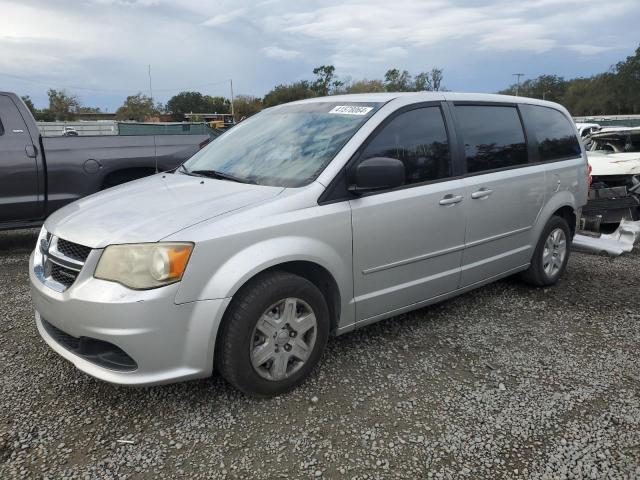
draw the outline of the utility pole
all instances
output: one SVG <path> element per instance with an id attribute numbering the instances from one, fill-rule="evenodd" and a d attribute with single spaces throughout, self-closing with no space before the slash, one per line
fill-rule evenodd
<path id="1" fill-rule="evenodd" d="M 234 124 L 235 122 L 234 103 L 233 83 L 233 81 L 234 80 L 230 79 L 230 84 L 231 104 L 231 113 Z"/>
<path id="2" fill-rule="evenodd" d="M 515 73 L 511 75 L 518 77 L 517 78 L 516 95 L 517 96 L 519 96 L 520 78 L 526 74 L 520 73 Z"/>
<path id="3" fill-rule="evenodd" d="M 153 106 L 153 92 L 152 87 L 151 70 L 151 66 L 149 63 L 148 68 L 149 87 L 150 92 L 150 96 Z"/>

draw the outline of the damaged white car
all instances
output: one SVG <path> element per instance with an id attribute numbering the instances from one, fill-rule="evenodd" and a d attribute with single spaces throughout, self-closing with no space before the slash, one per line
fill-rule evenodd
<path id="1" fill-rule="evenodd" d="M 586 230 L 597 231 L 611 231 L 616 229 L 622 220 L 629 221 L 635 221 L 640 220 L 640 127 L 621 127 L 603 129 L 587 136 L 585 140 L 590 142 L 587 153 L 589 163 L 592 170 L 592 183 L 587 204 L 583 209 L 583 226 Z"/>
<path id="2" fill-rule="evenodd" d="M 583 138 L 591 171 L 591 183 L 587 205 L 583 206 L 580 224 L 581 232 L 574 237 L 573 250 L 617 256 L 625 252 L 631 252 L 640 237 L 640 127 L 606 127 L 591 132 Z"/>

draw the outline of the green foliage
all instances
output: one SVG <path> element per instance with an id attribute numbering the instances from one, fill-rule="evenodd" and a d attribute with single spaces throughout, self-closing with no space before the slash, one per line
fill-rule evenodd
<path id="1" fill-rule="evenodd" d="M 91 107 L 79 106 L 77 110 L 78 113 L 101 113 L 101 109 L 98 107 Z"/>
<path id="2" fill-rule="evenodd" d="M 80 102 L 77 96 L 69 93 L 65 90 L 61 90 L 49 89 L 47 93 L 49 98 L 49 110 L 54 116 L 56 120 L 74 120 L 80 106 Z"/>
<path id="3" fill-rule="evenodd" d="M 55 114 L 50 110 L 48 109 L 43 109 L 41 110 L 37 110 L 34 114 L 35 119 L 36 121 L 47 122 L 52 122 L 56 120 Z"/>
<path id="4" fill-rule="evenodd" d="M 443 88 L 442 86 L 443 74 L 443 70 L 438 68 L 432 68 L 431 72 L 421 72 L 415 76 L 414 85 L 414 91 L 439 91 Z"/>
<path id="5" fill-rule="evenodd" d="M 257 113 L 262 109 L 262 100 L 256 97 L 245 95 L 240 95 L 234 98 L 234 112 L 235 116 L 238 121 Z"/>
<path id="6" fill-rule="evenodd" d="M 269 107 L 289 102 L 317 96 L 309 81 L 303 80 L 294 83 L 278 85 L 265 95 L 263 102 L 264 107 Z"/>
<path id="7" fill-rule="evenodd" d="M 155 108 L 151 98 L 141 93 L 134 95 L 128 96 L 124 103 L 116 112 L 116 120 L 131 120 L 141 122 L 150 116 L 157 115 L 159 111 Z"/>
<path id="8" fill-rule="evenodd" d="M 338 90 L 343 86 L 344 82 L 341 81 L 335 78 L 335 68 L 332 64 L 327 66 L 324 65 L 314 68 L 313 74 L 317 76 L 311 87 L 316 96 L 326 96 L 331 94 Z"/>
<path id="9" fill-rule="evenodd" d="M 414 84 L 411 76 L 407 70 L 400 71 L 395 68 L 394 69 L 390 69 L 385 73 L 384 80 L 385 89 L 390 92 L 401 92 L 414 91 Z"/>
<path id="10" fill-rule="evenodd" d="M 438 91 L 442 89 L 443 72 L 441 69 L 435 68 L 428 72 L 423 72 L 419 73 L 414 77 L 406 70 L 401 71 L 395 68 L 388 70 L 385 74 L 384 86 L 387 92 L 406 92 L 429 91 Z"/>
<path id="11" fill-rule="evenodd" d="M 573 115 L 580 116 L 588 115 L 625 114 L 640 114 L 640 46 L 633 55 L 618 63 L 608 72 L 595 75 L 588 78 L 578 78 L 569 80 L 553 75 L 542 75 L 534 79 L 530 79 L 520 84 L 519 95 L 529 97 L 549 100 L 557 102 L 565 106 Z M 516 95 L 516 84 L 498 93 Z"/>
<path id="12" fill-rule="evenodd" d="M 31 96 L 25 95 L 27 96 L 21 96 L 22 101 L 23 101 L 30 111 L 33 116 L 35 117 L 37 113 L 37 111 L 30 97 Z"/>
<path id="13" fill-rule="evenodd" d="M 363 79 L 351 83 L 345 86 L 345 93 L 353 94 L 362 93 L 366 93 L 385 92 L 385 86 L 381 80 L 373 80 Z"/>
<path id="14" fill-rule="evenodd" d="M 167 103 L 166 110 L 171 113 L 175 120 L 180 121 L 184 120 L 184 114 L 191 113 L 230 113 L 230 101 L 223 97 L 213 97 L 197 92 L 186 91 L 173 96 Z"/>

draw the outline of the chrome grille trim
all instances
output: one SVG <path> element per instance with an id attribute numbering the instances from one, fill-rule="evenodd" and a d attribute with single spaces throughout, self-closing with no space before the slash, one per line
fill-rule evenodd
<path id="1" fill-rule="evenodd" d="M 87 258 L 91 251 L 90 248 L 64 240 L 50 234 L 41 239 L 38 246 L 39 254 L 39 261 L 34 262 L 34 272 L 40 281 L 50 288 L 58 292 L 63 292 L 72 286 L 84 266 L 85 262 L 67 255 L 65 252 L 84 252 L 88 250 Z M 72 246 L 64 249 L 65 253 L 59 250 L 59 242 L 66 242 Z"/>

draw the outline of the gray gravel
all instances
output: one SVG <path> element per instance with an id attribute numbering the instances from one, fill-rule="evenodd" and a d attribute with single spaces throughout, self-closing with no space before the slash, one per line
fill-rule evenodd
<path id="1" fill-rule="evenodd" d="M 0 368 L 2 372 L 0 420 L 0 478 L 226 478 L 588 478 L 640 478 L 640 363 L 637 358 L 640 341 L 640 251 L 615 259 L 573 254 L 566 277 L 555 288 L 531 289 L 512 278 L 444 303 L 386 321 L 330 341 L 321 366 L 306 384 L 289 395 L 259 402 L 242 396 L 218 378 L 144 389 L 115 387 L 90 378 L 52 352 L 37 335 L 27 285 L 28 253 L 35 241 L 35 231 L 0 233 Z"/>

